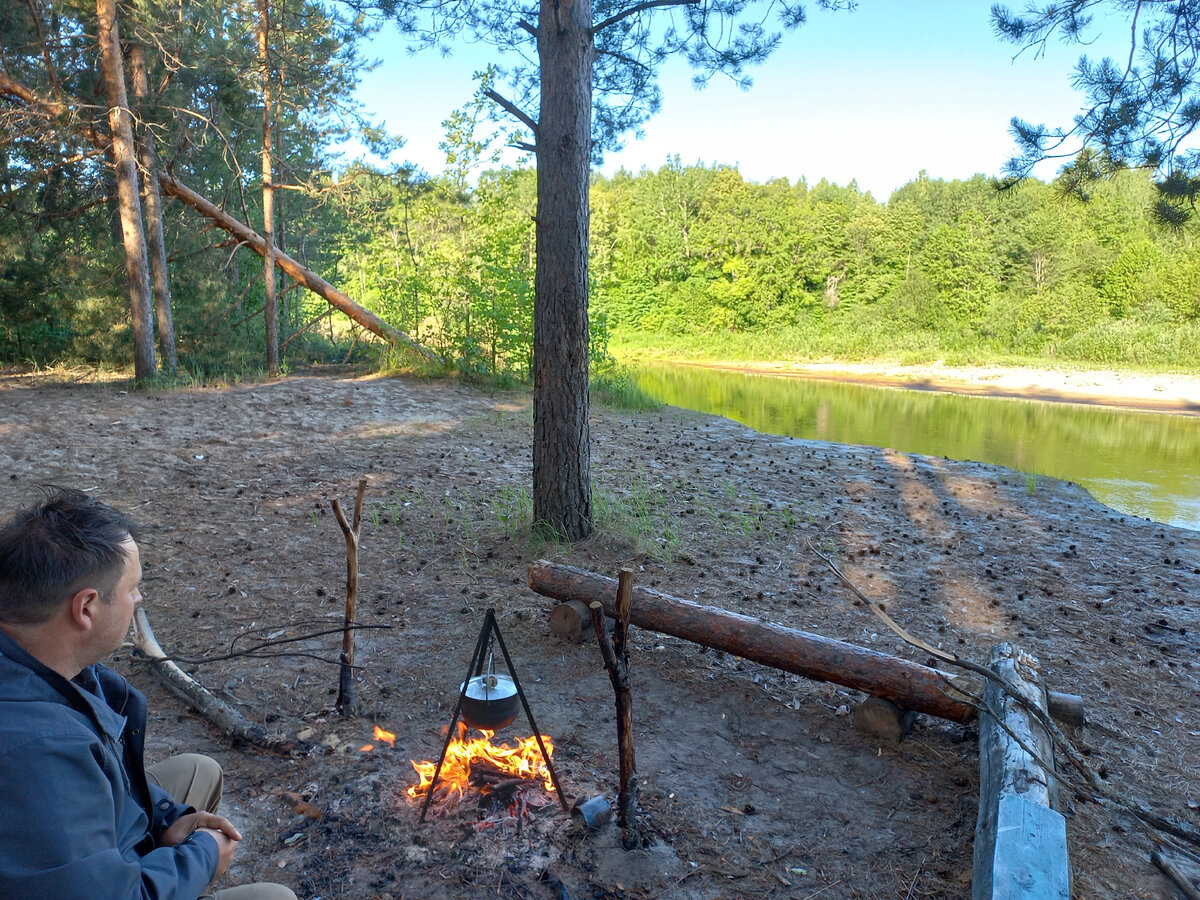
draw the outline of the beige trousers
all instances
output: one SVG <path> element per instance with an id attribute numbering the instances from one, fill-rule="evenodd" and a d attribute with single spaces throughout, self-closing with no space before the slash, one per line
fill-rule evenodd
<path id="1" fill-rule="evenodd" d="M 197 754 L 182 754 L 146 768 L 148 780 L 169 792 L 176 802 L 213 813 L 218 813 L 223 787 L 223 776 L 219 764 L 210 758 Z M 221 890 L 213 894 L 204 894 L 200 900 L 298 900 L 293 891 L 281 885 L 269 883 L 257 883 Z"/>

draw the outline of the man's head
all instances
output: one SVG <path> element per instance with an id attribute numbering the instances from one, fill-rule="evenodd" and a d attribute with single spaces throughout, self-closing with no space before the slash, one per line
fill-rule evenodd
<path id="1" fill-rule="evenodd" d="M 51 620 L 81 590 L 92 589 L 107 603 L 119 589 L 128 590 L 130 586 L 121 583 L 132 578 L 131 565 L 140 571 L 134 539 L 137 533 L 131 518 L 76 489 L 53 489 L 41 504 L 22 509 L 0 529 L 0 624 L 19 626 L 37 625 Z"/>

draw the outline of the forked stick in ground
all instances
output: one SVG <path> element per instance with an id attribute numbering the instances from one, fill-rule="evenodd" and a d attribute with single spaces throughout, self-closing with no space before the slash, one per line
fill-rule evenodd
<path id="1" fill-rule="evenodd" d="M 339 685 L 336 707 L 342 716 L 352 716 L 355 710 L 354 665 L 354 630 L 357 598 L 359 534 L 363 501 L 367 482 L 365 477 L 359 480 L 353 516 L 353 525 L 348 523 L 337 498 L 331 499 L 331 505 L 346 542 L 347 562 L 346 600 L 342 650 L 340 656 Z"/>

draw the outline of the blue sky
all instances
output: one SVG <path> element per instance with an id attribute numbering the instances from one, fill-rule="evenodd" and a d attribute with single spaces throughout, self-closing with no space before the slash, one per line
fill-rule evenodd
<path id="1" fill-rule="evenodd" d="M 644 139 L 629 138 L 625 150 L 608 156 L 601 170 L 656 168 L 677 153 L 684 163 L 736 164 L 745 178 L 758 181 L 781 176 L 814 184 L 823 178 L 844 186 L 852 179 L 881 200 L 924 169 L 934 178 L 967 178 L 976 173 L 997 175 L 1014 148 L 1008 128 L 1012 116 L 1053 125 L 1069 125 L 1082 100 L 1069 81 L 1079 54 L 1128 53 L 1128 26 L 1119 20 L 1104 25 L 1101 38 L 1088 48 L 1052 45 L 1041 59 L 997 39 L 992 31 L 987 0 L 860 0 L 855 12 L 826 13 L 809 2 L 809 23 L 789 35 L 767 63 L 750 70 L 755 85 L 746 93 L 719 75 L 704 90 L 694 90 L 686 64 L 674 60 L 661 71 L 662 111 L 646 125 Z M 429 52 L 410 57 L 390 28 L 376 37 L 366 56 L 383 60 L 363 81 L 358 94 L 364 108 L 407 142 L 399 156 L 434 174 L 443 168 L 441 121 L 473 95 L 472 73 L 496 58 L 493 47 L 461 44 L 446 59 Z M 1037 174 L 1052 178 L 1050 165 Z"/>

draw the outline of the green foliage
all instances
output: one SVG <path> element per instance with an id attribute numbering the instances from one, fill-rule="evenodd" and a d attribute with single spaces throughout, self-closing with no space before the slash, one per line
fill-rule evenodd
<path id="1" fill-rule="evenodd" d="M 1157 198 L 1153 206 L 1158 220 L 1170 227 L 1181 227 L 1194 216 L 1200 193 L 1200 152 L 1193 139 L 1200 118 L 1200 83 L 1196 76 L 1200 35 L 1200 3 L 1195 0 L 1122 0 L 1077 2 L 1038 5 L 1029 2 L 1019 14 L 998 3 L 992 7 L 993 24 L 999 36 L 1037 54 L 1055 37 L 1067 44 L 1091 45 L 1103 27 L 1095 14 L 1107 6 L 1128 19 L 1129 44 L 1116 58 L 1080 56 L 1073 79 L 1074 86 L 1084 94 L 1082 107 L 1071 128 L 1036 125 L 1015 119 L 1012 126 L 1020 151 L 1007 167 L 1014 178 L 1024 178 L 1040 161 L 1078 154 L 1062 174 L 1063 189 L 1085 197 L 1103 180 L 1132 166 L 1157 172 Z"/>
<path id="2" fill-rule="evenodd" d="M 1067 198 L 1053 186 L 1031 181 L 1003 190 L 982 177 L 946 183 L 923 175 L 896 191 L 885 206 L 851 187 L 745 183 L 734 168 L 686 169 L 674 162 L 660 169 L 596 180 L 593 196 L 601 203 L 593 267 L 595 309 L 611 315 L 614 345 L 627 352 L 662 350 L 691 357 L 794 360 L 827 357 L 851 359 L 889 355 L 913 363 L 949 358 L 964 362 L 1014 357 L 1107 364 L 1196 366 L 1190 329 L 1200 321 L 1200 265 L 1192 237 L 1153 224 L 1154 191 L 1147 178 L 1128 173 L 1098 187 L 1087 205 Z"/>

